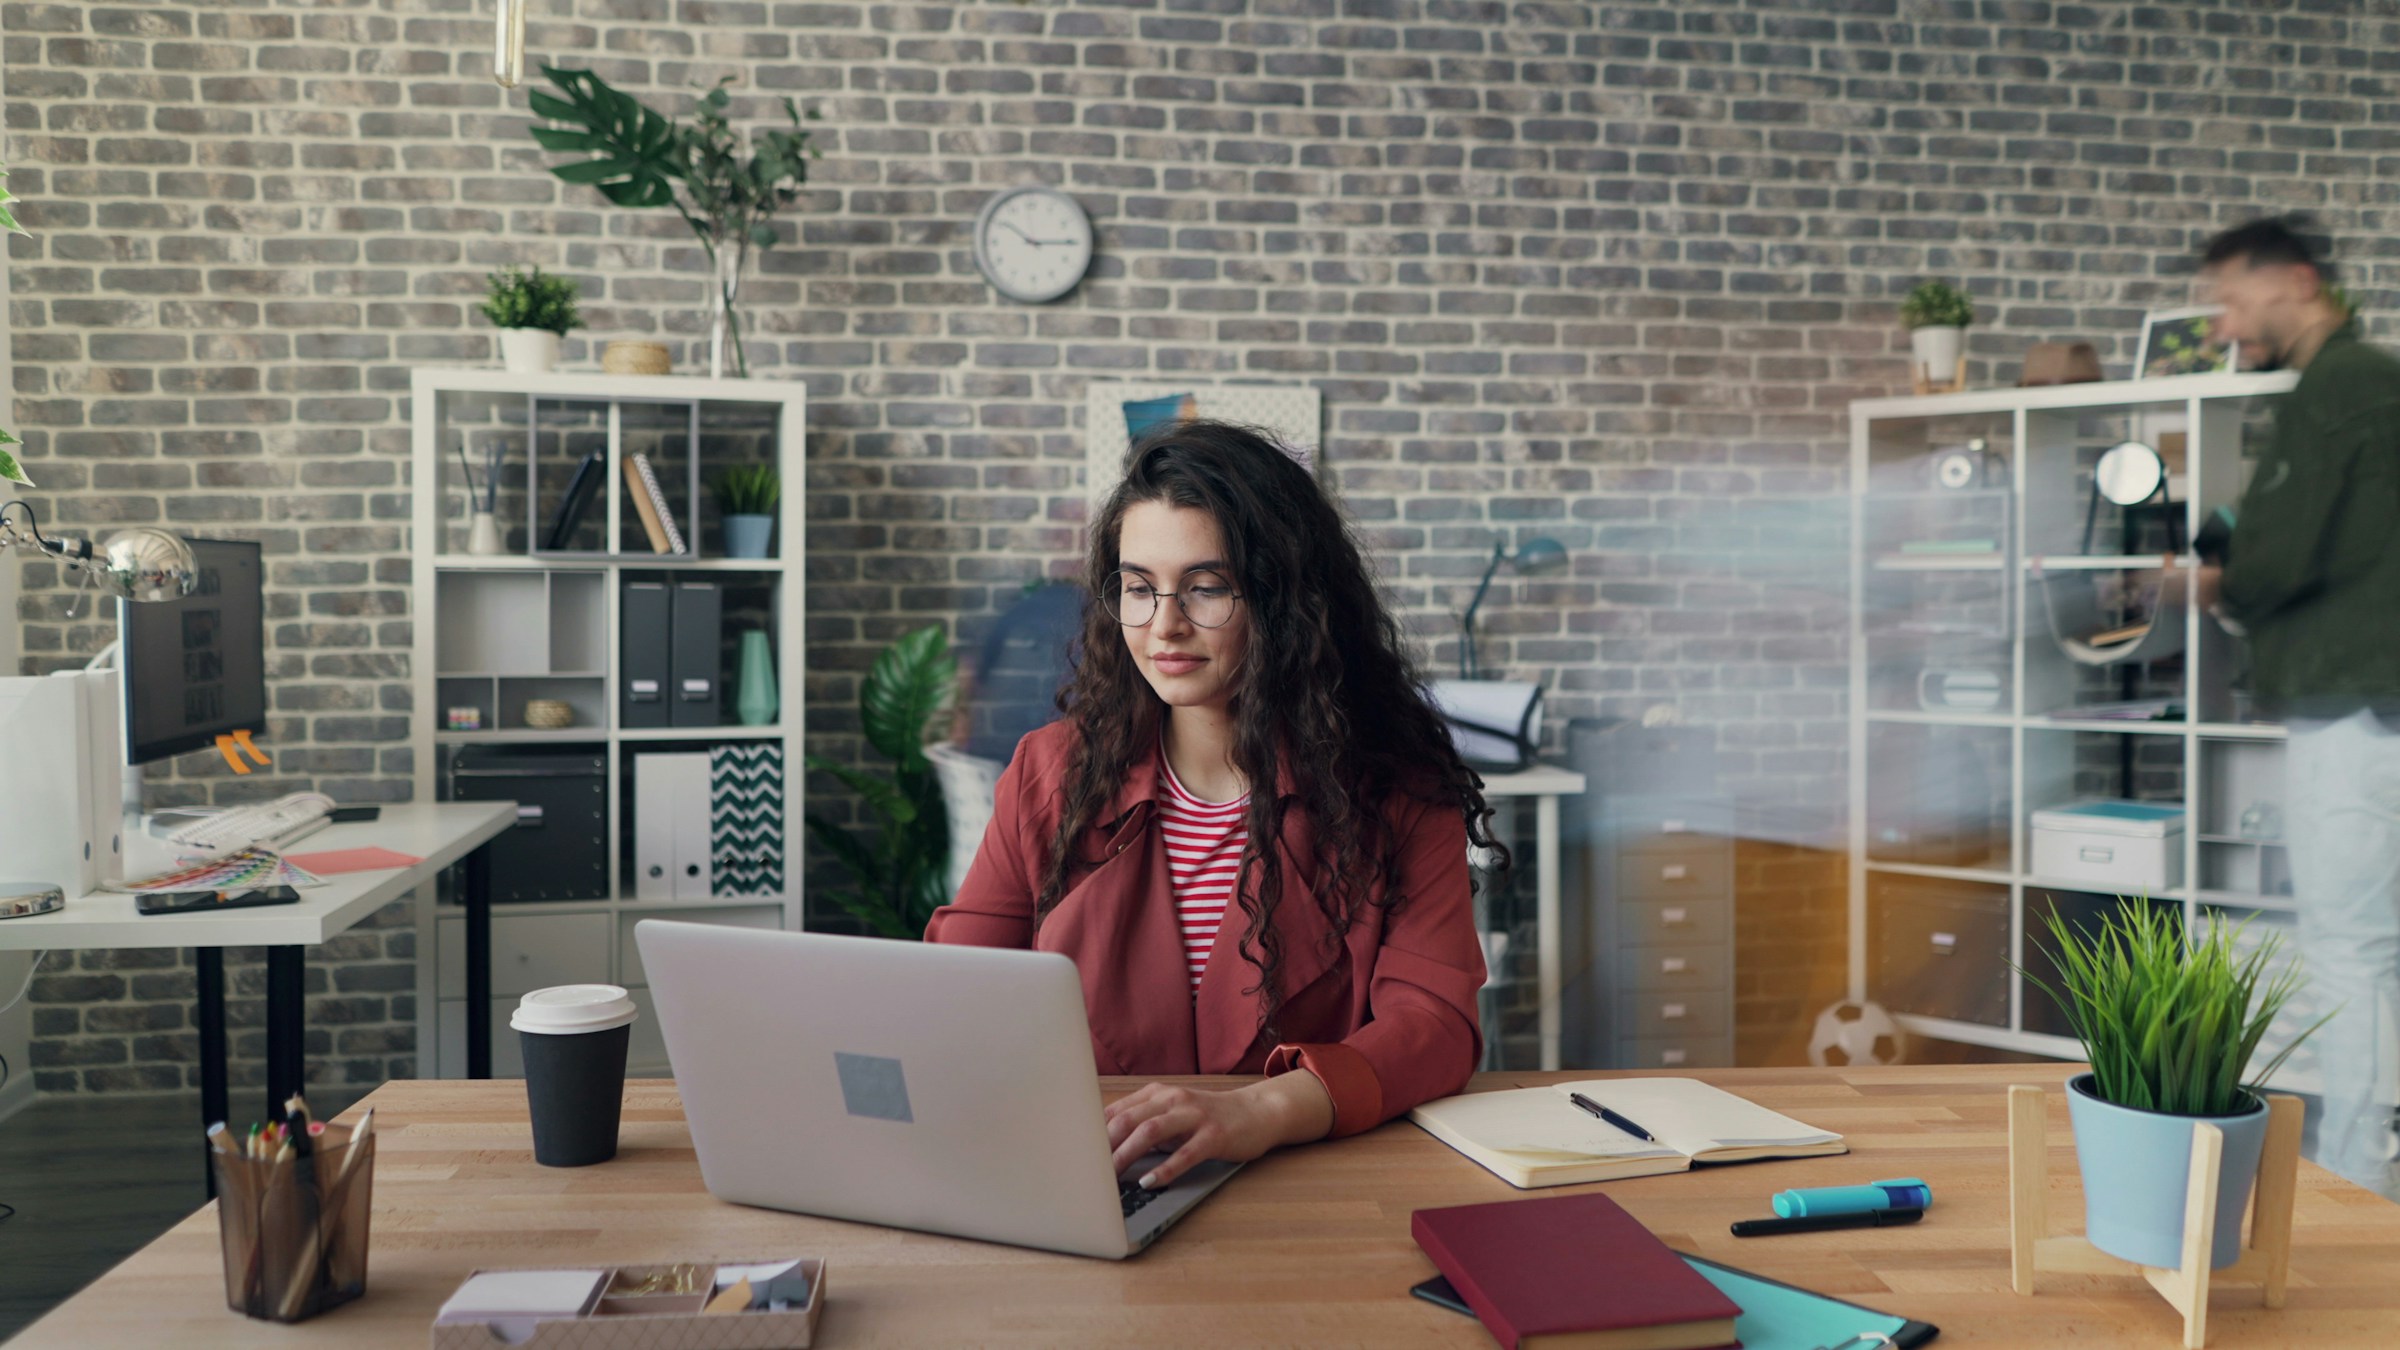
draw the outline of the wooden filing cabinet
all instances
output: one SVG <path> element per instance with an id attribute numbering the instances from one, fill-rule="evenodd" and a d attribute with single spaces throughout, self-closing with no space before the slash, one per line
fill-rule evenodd
<path id="1" fill-rule="evenodd" d="M 1597 929 L 1612 987 L 1594 1011 L 1607 1023 L 1601 1037 L 1614 1067 L 1670 1071 L 1733 1064 L 1734 876 L 1732 801 L 1724 796 L 1611 796 L 1601 799 L 1595 860 L 1602 879 Z"/>

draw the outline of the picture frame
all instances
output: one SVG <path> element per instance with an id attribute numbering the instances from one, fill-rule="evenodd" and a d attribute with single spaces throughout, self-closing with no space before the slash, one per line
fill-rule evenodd
<path id="1" fill-rule="evenodd" d="M 2146 314 L 2132 374 L 2137 379 L 2211 373 L 2229 373 L 2240 370 L 2238 343 L 2216 344 L 2207 336 L 2215 318 L 2223 312 L 2221 306 L 2194 306 Z"/>
<path id="2" fill-rule="evenodd" d="M 1129 405 L 1173 403 L 1176 414 L 1227 421 L 1268 431 L 1313 473 L 1317 471 L 1323 436 L 1323 393 L 1313 386 L 1149 381 L 1092 381 L 1086 388 L 1085 454 L 1087 499 L 1094 512 L 1117 484 L 1132 437 L 1128 425 Z"/>

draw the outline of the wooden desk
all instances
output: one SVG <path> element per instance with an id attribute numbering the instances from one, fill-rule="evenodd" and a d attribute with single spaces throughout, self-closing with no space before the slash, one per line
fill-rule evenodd
<path id="1" fill-rule="evenodd" d="M 1286 1151 L 1256 1163 L 1139 1258 L 1111 1263 L 723 1205 L 704 1194 L 672 1084 L 646 1081 L 629 1088 L 619 1159 L 587 1170 L 546 1170 L 532 1163 L 522 1093 L 515 1082 L 398 1081 L 373 1093 L 380 1143 L 368 1296 L 296 1329 L 249 1322 L 223 1308 L 215 1213 L 204 1208 L 26 1331 L 14 1347 L 325 1345 L 422 1348 L 434 1310 L 472 1267 L 814 1254 L 831 1261 L 821 1346 L 1332 1345 L 1490 1347 L 1479 1324 L 1406 1295 L 1433 1270 L 1408 1236 L 1412 1209 L 1524 1196 L 1403 1121 L 1347 1141 Z M 2011 1082 L 2063 1083 L 2067 1065 L 1705 1071 L 1696 1075 L 1851 1137 L 1853 1155 L 1622 1181 L 1603 1187 L 1674 1246 L 1940 1324 L 1942 1346 L 2177 1346 L 2180 1323 L 2147 1285 L 2126 1277 L 2045 1277 L 2053 1291 L 2023 1299 L 2009 1291 L 2004 1087 Z M 2400 1208 L 2304 1163 L 2298 1193 L 2291 1300 L 2280 1314 L 2258 1310 L 2254 1291 L 2223 1290 L 2211 1315 L 2212 1345 L 2224 1347 L 2387 1347 L 2400 1340 Z M 1765 1214 L 1772 1190 L 1905 1175 L 1928 1179 L 1937 1205 L 1921 1226 L 1736 1241 L 1725 1232 L 1732 1219 Z M 2052 1091 L 2052 1207 L 2062 1220 L 2081 1213 L 2062 1092 Z M 1572 1075 L 1490 1074 L 1478 1087 L 1518 1086 Z"/>

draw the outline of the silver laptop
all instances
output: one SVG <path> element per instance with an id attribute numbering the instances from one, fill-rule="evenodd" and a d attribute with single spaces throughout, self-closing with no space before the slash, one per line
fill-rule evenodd
<path id="1" fill-rule="evenodd" d="M 1058 954 L 745 929 L 644 919 L 635 934 L 707 1189 L 726 1201 L 1113 1259 L 1138 1253 L 1237 1170 L 1238 1164 L 1206 1162 L 1157 1192 L 1120 1182 L 1112 1165 L 1080 985 L 1071 961 Z M 1165 1154 L 1138 1162 L 1127 1175 L 1138 1178 Z"/>

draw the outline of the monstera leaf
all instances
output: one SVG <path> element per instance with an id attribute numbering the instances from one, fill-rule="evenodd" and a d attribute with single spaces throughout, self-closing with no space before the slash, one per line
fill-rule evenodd
<path id="1" fill-rule="evenodd" d="M 921 768 L 927 764 L 922 750 L 929 721 L 945 706 L 956 678 L 956 663 L 948 654 L 947 638 L 940 626 L 930 625 L 903 636 L 878 656 L 862 685 L 860 696 L 865 736 L 874 747 L 906 768 Z"/>
<path id="2" fill-rule="evenodd" d="M 904 635 L 879 655 L 861 685 L 859 696 L 862 725 L 871 746 L 892 760 L 890 779 L 820 756 L 807 757 L 808 768 L 832 776 L 854 795 L 874 826 L 870 832 L 856 830 L 812 812 L 805 816 L 805 826 L 823 850 L 850 872 L 849 884 L 816 891 L 887 937 L 912 938 L 922 932 L 934 909 L 947 901 L 948 821 L 937 775 L 922 749 L 930 724 L 946 705 L 957 673 L 943 629 L 935 624 Z"/>
<path id="3" fill-rule="evenodd" d="M 542 73 L 564 96 L 533 90 L 528 96 L 532 112 L 562 126 L 534 126 L 531 133 L 542 147 L 551 151 L 586 154 L 589 158 L 551 167 L 551 172 L 565 182 L 593 186 L 619 207 L 650 207 L 675 204 L 673 182 L 686 176 L 684 137 L 673 121 L 586 70 L 566 70 L 545 66 Z"/>

